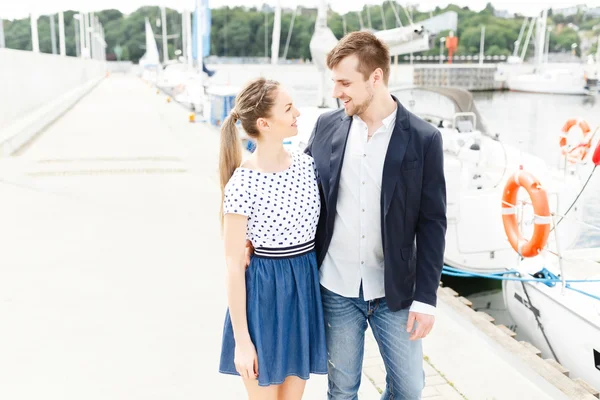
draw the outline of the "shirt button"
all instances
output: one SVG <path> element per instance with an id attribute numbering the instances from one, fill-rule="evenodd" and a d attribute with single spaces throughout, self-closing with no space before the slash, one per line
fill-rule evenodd
<path id="1" fill-rule="evenodd" d="M 364 264 L 364 261 L 361 261 L 361 264 Z"/>
<path id="2" fill-rule="evenodd" d="M 366 157 L 368 155 L 364 154 L 363 153 L 363 157 Z"/>
<path id="3" fill-rule="evenodd" d="M 365 182 L 365 181 L 363 181 L 362 183 L 364 186 Z"/>
<path id="4" fill-rule="evenodd" d="M 365 235 L 362 235 L 363 240 L 365 237 Z"/>
<path id="5" fill-rule="evenodd" d="M 365 209 L 362 209 L 362 212 L 365 212 Z"/>

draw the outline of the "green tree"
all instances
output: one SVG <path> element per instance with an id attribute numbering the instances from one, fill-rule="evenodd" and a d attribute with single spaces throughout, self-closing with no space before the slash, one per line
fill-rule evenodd
<path id="1" fill-rule="evenodd" d="M 488 15 L 493 16 L 495 12 L 495 9 L 492 4 L 488 2 L 486 5 L 486 6 L 482 11 L 481 13 L 483 14 L 484 13 Z"/>
<path id="2" fill-rule="evenodd" d="M 564 28 L 560 33 L 554 32 L 556 31 L 551 32 L 550 37 L 549 48 L 553 51 L 558 52 L 571 51 L 572 45 L 576 44 L 578 49 L 580 44 L 580 40 L 579 36 L 577 32 L 571 28 Z"/>
<path id="3" fill-rule="evenodd" d="M 270 54 L 273 26 L 273 13 L 254 8 L 240 7 L 222 7 L 212 10 L 211 54 L 219 56 L 262 57 Z M 484 9 L 478 12 L 451 4 L 444 8 L 438 7 L 431 11 L 420 11 L 415 8 L 408 10 L 415 22 L 422 21 L 432 16 L 451 11 L 457 12 L 459 24 L 456 34 L 459 39 L 458 55 L 474 55 L 479 53 L 481 26 L 486 26 L 485 51 L 488 55 L 511 55 L 524 17 L 505 19 L 495 17 L 493 3 L 488 3 Z M 107 58 L 116 59 L 114 49 L 119 43 L 122 49 L 121 59 L 137 62 L 145 52 L 145 17 L 150 21 L 160 53 L 162 53 L 161 29 L 155 25 L 161 15 L 159 7 L 142 7 L 127 16 L 114 8 L 95 12 L 103 25 L 107 44 Z M 552 14 L 548 23 L 557 27 L 550 35 L 550 51 L 571 51 L 572 43 L 581 44 L 577 32 L 570 28 L 558 29 L 561 24 L 577 23 L 583 31 L 597 29 L 596 34 L 600 34 L 600 18 L 592 19 L 580 14 L 566 17 L 560 14 Z M 291 59 L 310 59 L 309 46 L 314 30 L 317 12 L 314 8 L 299 7 L 295 20 L 287 57 Z M 6 47 L 31 51 L 31 36 L 29 19 L 5 21 Z M 382 29 L 384 19 L 386 28 L 390 29 L 398 26 L 390 1 L 385 1 L 369 7 L 373 29 Z M 168 41 L 169 58 L 175 58 L 174 51 L 182 49 L 181 16 L 176 10 L 166 9 L 168 35 L 178 35 Z M 65 16 L 65 26 L 67 55 L 76 56 L 75 33 L 78 28 L 73 11 L 66 11 Z M 48 16 L 41 16 L 38 22 L 41 52 L 51 52 L 51 42 Z M 328 24 L 335 36 L 341 38 L 344 33 L 342 16 L 330 10 L 328 16 Z M 280 55 L 283 54 L 292 16 L 291 9 L 282 12 Z M 360 25 L 357 11 L 344 14 L 347 32 L 360 30 Z M 431 37 L 430 49 L 422 55 L 439 55 L 439 37 L 448 36 L 447 31 Z M 402 24 L 408 25 L 408 18 L 401 5 L 395 2 L 395 6 Z M 365 5 L 361 11 L 365 25 L 367 16 Z M 268 54 L 265 54 L 265 30 L 267 30 L 267 46 Z M 532 54 L 534 46 L 530 44 L 528 54 Z"/>
<path id="4" fill-rule="evenodd" d="M 555 14 L 551 16 L 552 20 L 555 24 L 564 24 L 566 20 L 563 14 Z"/>

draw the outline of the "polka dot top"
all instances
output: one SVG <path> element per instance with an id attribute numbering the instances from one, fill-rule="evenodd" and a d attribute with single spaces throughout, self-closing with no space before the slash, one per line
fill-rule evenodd
<path id="1" fill-rule="evenodd" d="M 292 162 L 289 168 L 281 172 L 271 173 L 258 172 L 250 169 L 241 167 L 236 169 L 226 186 L 223 206 L 224 214 L 231 213 L 248 216 L 247 238 L 252 241 L 254 248 L 265 247 L 269 248 L 286 247 L 306 243 L 314 239 L 320 211 L 320 200 L 316 178 L 316 172 L 313 158 L 303 153 L 291 152 Z"/>

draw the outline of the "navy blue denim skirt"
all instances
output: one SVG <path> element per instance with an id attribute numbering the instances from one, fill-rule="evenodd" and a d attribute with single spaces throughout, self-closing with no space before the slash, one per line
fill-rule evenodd
<path id="1" fill-rule="evenodd" d="M 295 376 L 307 380 L 310 374 L 327 374 L 327 359 L 326 342 L 317 263 L 313 243 L 284 249 L 278 248 L 257 248 L 246 273 L 247 315 L 249 333 L 258 355 L 259 385 L 266 386 L 283 383 L 287 376 Z M 219 372 L 227 374 L 239 375 L 234 366 L 235 342 L 229 312 L 227 311 L 225 319 Z"/>

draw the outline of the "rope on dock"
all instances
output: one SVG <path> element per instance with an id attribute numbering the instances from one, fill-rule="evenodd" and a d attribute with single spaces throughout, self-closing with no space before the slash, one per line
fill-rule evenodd
<path id="1" fill-rule="evenodd" d="M 551 287 L 558 283 L 563 283 L 562 279 L 558 278 L 528 278 L 520 276 L 520 272 L 515 270 L 508 270 L 503 272 L 493 273 L 481 273 L 469 272 L 448 266 L 444 266 L 442 272 L 444 275 L 456 277 L 471 278 L 482 278 L 495 280 L 508 281 L 531 282 L 536 282 L 543 283 Z M 564 281 L 565 283 L 565 288 L 566 288 L 592 298 L 596 300 L 600 301 L 600 296 L 595 295 L 573 287 L 569 284 L 574 283 L 596 283 L 600 282 L 600 279 L 568 279 Z"/>

